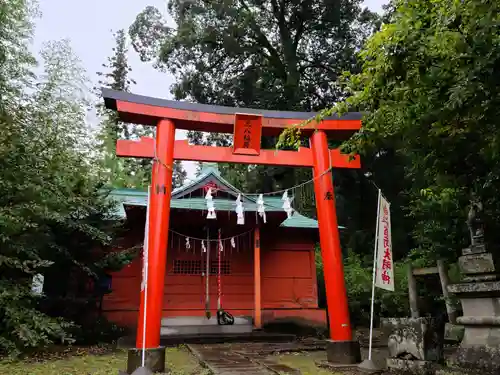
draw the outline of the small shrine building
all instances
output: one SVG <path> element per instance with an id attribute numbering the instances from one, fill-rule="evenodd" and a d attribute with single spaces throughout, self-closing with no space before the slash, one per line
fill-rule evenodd
<path id="1" fill-rule="evenodd" d="M 264 196 L 265 218 L 258 213 L 259 205 L 257 196 L 245 196 L 222 177 L 214 163 L 205 163 L 199 176 L 193 181 L 173 191 L 171 201 L 171 216 L 167 248 L 167 260 L 162 315 L 162 333 L 168 333 L 168 325 L 177 319 L 196 324 L 214 324 L 219 295 L 224 309 L 238 319 L 250 322 L 250 328 L 261 328 L 264 324 L 283 319 L 297 319 L 311 325 L 326 325 L 326 312 L 318 307 L 318 301 L 315 254 L 315 245 L 318 241 L 318 222 L 295 211 L 289 216 L 284 210 L 281 196 Z M 142 254 L 122 270 L 112 274 L 111 288 L 112 292 L 104 297 L 102 309 L 105 316 L 112 321 L 130 328 L 137 327 L 140 306 L 142 273 Z M 112 191 L 112 197 L 119 202 L 117 215 L 124 219 L 128 235 L 121 239 L 121 246 L 132 246 L 143 243 L 148 192 L 131 189 L 120 189 Z M 206 195 L 209 189 L 212 193 L 216 219 L 208 219 Z M 236 209 L 239 198 L 244 209 L 244 224 L 238 223 Z M 217 257 L 220 244 L 222 248 L 220 264 Z M 208 309 L 212 318 L 206 319 Z M 289 195 L 293 205 L 292 190 Z"/>

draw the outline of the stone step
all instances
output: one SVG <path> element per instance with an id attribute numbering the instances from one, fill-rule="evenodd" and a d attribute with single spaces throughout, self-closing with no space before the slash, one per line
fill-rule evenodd
<path id="1" fill-rule="evenodd" d="M 209 319 L 203 316 L 201 317 L 194 317 L 190 316 L 182 317 L 174 317 L 162 318 L 161 325 L 162 327 L 187 326 L 207 326 L 205 325 L 219 326 L 215 314 Z M 235 316 L 234 318 L 235 320 L 234 325 L 248 325 L 252 326 L 253 321 L 252 317 L 244 316 Z"/>
<path id="2" fill-rule="evenodd" d="M 183 326 L 179 325 L 171 326 L 162 326 L 160 331 L 162 336 L 175 335 L 186 335 L 209 334 L 227 334 L 244 333 L 248 333 L 252 332 L 253 328 L 251 324 L 239 324 L 237 325 L 187 325 Z"/>
<path id="3" fill-rule="evenodd" d="M 167 335 L 161 337 L 161 345 L 168 346 L 173 346 L 183 344 L 202 344 L 206 345 L 215 344 L 242 343 L 286 343 L 294 341 L 297 338 L 293 335 L 287 334 L 271 334 L 263 332 L 255 331 L 250 333 L 222 334 L 209 334 L 187 335 Z"/>
<path id="4" fill-rule="evenodd" d="M 296 335 L 286 334 L 268 333 L 260 331 L 255 331 L 247 333 L 208 334 L 182 335 L 162 335 L 160 341 L 161 345 L 170 347 L 185 344 L 216 344 L 239 343 L 255 343 L 259 342 L 264 343 L 285 343 L 292 342 L 296 339 Z M 135 335 L 125 336 L 119 339 L 117 345 L 120 348 L 125 349 L 135 347 L 136 341 Z"/>

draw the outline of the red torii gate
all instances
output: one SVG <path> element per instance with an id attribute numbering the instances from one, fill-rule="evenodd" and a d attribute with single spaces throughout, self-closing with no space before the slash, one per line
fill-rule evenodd
<path id="1" fill-rule="evenodd" d="M 154 158 L 150 203 L 148 248 L 149 252 L 147 302 L 142 292 L 136 345 L 139 350 L 144 344 L 152 361 L 164 359 L 164 351 L 160 346 L 160 331 L 166 267 L 166 248 L 168 241 L 173 160 L 181 160 L 215 162 L 309 167 L 313 167 L 314 184 L 330 328 L 330 340 L 327 346 L 329 360 L 340 363 L 351 363 L 359 361 L 359 344 L 353 340 L 344 279 L 342 257 L 338 230 L 332 174 L 326 172 L 330 168 L 360 168 L 359 157 L 352 158 L 328 147 L 327 136 L 339 140 L 347 139 L 361 127 L 361 113 L 349 113 L 342 117 L 331 117 L 318 122 L 313 121 L 301 128 L 302 134 L 310 137 L 310 148 L 301 148 L 297 151 L 260 150 L 261 136 L 276 136 L 289 126 L 301 123 L 315 116 L 315 113 L 271 111 L 215 106 L 165 100 L 107 89 L 103 89 L 102 93 L 107 108 L 116 110 L 121 121 L 137 124 L 157 126 L 156 139 L 144 137 L 138 141 L 118 140 L 116 150 L 117 156 L 124 157 Z M 175 141 L 175 129 L 193 130 L 234 134 L 233 147 L 218 147 L 189 145 L 187 141 Z M 144 302 L 148 305 L 146 318 L 147 332 L 144 343 L 142 337 Z M 131 364 L 137 356 L 137 352 L 129 356 L 129 370 L 137 366 Z"/>

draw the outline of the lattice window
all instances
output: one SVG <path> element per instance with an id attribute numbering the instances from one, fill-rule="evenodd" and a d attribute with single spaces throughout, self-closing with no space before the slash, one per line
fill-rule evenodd
<path id="1" fill-rule="evenodd" d="M 200 275 L 202 271 L 202 264 L 201 260 L 174 260 L 174 264 L 173 271 L 174 274 L 191 275 Z"/>
<path id="2" fill-rule="evenodd" d="M 199 260 L 174 260 L 173 269 L 173 274 L 186 275 L 200 275 L 205 272 L 206 268 L 206 262 Z M 230 260 L 221 260 L 221 275 L 230 275 L 231 273 Z M 218 274 L 218 261 L 213 259 L 210 263 L 210 275 L 214 276 Z"/>
<path id="3" fill-rule="evenodd" d="M 222 260 L 221 263 L 221 275 L 227 275 L 231 274 L 230 265 L 230 261 L 226 260 Z M 213 276 L 218 274 L 218 261 L 216 260 L 212 260 L 210 266 L 210 272 Z"/>

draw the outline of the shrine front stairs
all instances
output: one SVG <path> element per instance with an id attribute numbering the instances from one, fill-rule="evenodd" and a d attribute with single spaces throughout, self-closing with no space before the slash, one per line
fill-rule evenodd
<path id="1" fill-rule="evenodd" d="M 210 335 L 245 334 L 253 332 L 252 317 L 240 316 L 234 317 L 234 325 L 219 325 L 216 316 L 212 316 L 209 320 L 205 317 L 185 316 L 187 317 L 173 317 L 163 318 L 161 324 L 161 337 L 188 335 L 186 336 L 199 335 Z"/>
<path id="2" fill-rule="evenodd" d="M 266 332 L 261 330 L 254 330 L 252 325 L 253 321 L 251 317 L 241 316 L 235 316 L 235 321 L 234 325 L 222 326 L 217 324 L 217 318 L 214 316 L 209 319 L 202 317 L 185 316 L 187 317 L 171 317 L 162 319 L 160 344 L 163 346 L 174 346 L 184 344 L 213 344 L 253 342 L 278 343 L 293 342 L 296 338 L 295 334 L 277 333 Z M 118 347 L 123 348 L 135 348 L 136 338 L 135 334 L 129 336 L 123 337 L 118 340 Z"/>

